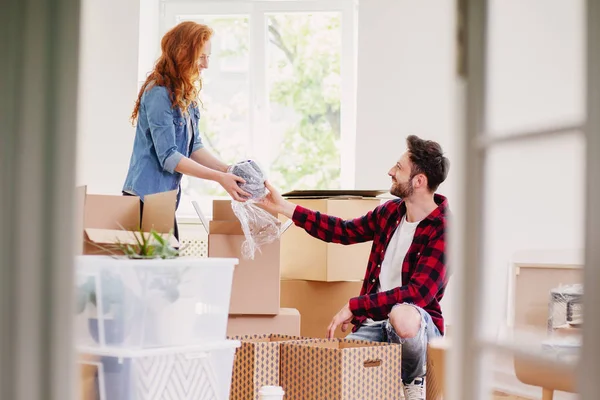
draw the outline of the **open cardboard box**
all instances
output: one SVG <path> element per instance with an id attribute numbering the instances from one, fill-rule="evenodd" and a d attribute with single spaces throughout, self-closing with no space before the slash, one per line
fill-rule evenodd
<path id="1" fill-rule="evenodd" d="M 401 345 L 397 344 L 337 339 L 297 341 L 282 342 L 280 350 L 280 385 L 284 388 L 286 400 L 349 400 L 362 399 L 395 400 L 400 399 L 402 390 L 401 373 Z"/>
<path id="2" fill-rule="evenodd" d="M 349 246 L 325 242 L 311 236 L 300 227 L 293 226 L 281 242 L 281 274 L 283 279 L 292 280 L 306 280 L 331 282 L 340 281 L 356 281 L 363 280 L 372 244 L 371 242 L 359 243 Z M 360 217 L 371 211 L 381 204 L 383 199 L 379 196 L 387 192 L 379 190 L 297 190 L 283 194 L 290 202 L 321 213 L 345 219 L 352 219 Z"/>
<path id="3" fill-rule="evenodd" d="M 298 336 L 271 334 L 263 334 L 261 335 L 247 335 L 231 336 L 230 339 L 241 341 L 241 345 L 236 351 L 230 395 L 230 400 L 259 400 L 258 392 L 262 386 L 268 385 L 279 386 L 280 348 L 281 343 L 289 341 L 303 340 Z"/>
<path id="4" fill-rule="evenodd" d="M 238 258 L 239 262 L 234 272 L 229 313 L 241 315 L 278 315 L 280 308 L 280 239 L 262 247 L 256 253 L 254 259 L 245 259 L 241 253 L 242 245 L 246 239 L 240 223 L 232 212 L 226 214 L 230 219 L 208 221 L 197 202 L 192 203 L 208 235 L 208 257 Z M 291 220 L 280 228 L 282 236 L 291 224 Z M 215 199 L 215 204 L 223 201 Z"/>
<path id="5" fill-rule="evenodd" d="M 177 247 L 180 243 L 170 234 L 174 226 L 177 191 L 171 191 L 145 196 L 143 215 L 140 219 L 140 197 L 133 196 L 99 195 L 86 193 L 88 189 L 84 186 L 76 188 L 77 207 L 81 214 L 78 219 L 79 229 L 83 237 L 78 239 L 77 253 L 88 255 L 110 254 L 119 253 L 115 245 L 120 244 L 137 244 L 135 236 L 139 238 L 140 230 L 147 234 L 153 229 L 164 237 L 168 237 L 170 245 Z"/>

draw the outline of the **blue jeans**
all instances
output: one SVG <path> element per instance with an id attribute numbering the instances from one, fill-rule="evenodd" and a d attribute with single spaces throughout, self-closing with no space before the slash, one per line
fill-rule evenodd
<path id="1" fill-rule="evenodd" d="M 346 337 L 347 339 L 379 342 L 400 343 L 402 346 L 402 364 L 401 369 L 402 379 L 404 383 L 408 383 L 417 378 L 425 377 L 426 373 L 427 351 L 427 344 L 432 339 L 442 336 L 439 330 L 434 324 L 430 316 L 426 311 L 419 307 L 409 304 L 417 309 L 421 315 L 421 325 L 418 334 L 412 338 L 400 338 L 388 320 L 375 322 L 370 324 L 362 325 L 356 332 L 352 333 Z"/>

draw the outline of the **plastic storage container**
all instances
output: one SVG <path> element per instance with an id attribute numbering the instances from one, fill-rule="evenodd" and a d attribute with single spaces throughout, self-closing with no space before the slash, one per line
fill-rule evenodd
<path id="1" fill-rule="evenodd" d="M 136 350 L 122 349 L 79 348 L 80 356 L 80 365 L 85 367 L 89 372 L 81 383 L 82 395 L 86 398 L 101 400 L 150 400 L 161 399 L 194 400 L 228 400 L 232 376 L 233 362 L 236 348 L 240 345 L 239 341 L 226 340 L 202 345 L 174 348 Z M 89 373 L 91 367 L 93 372 Z"/>
<path id="2" fill-rule="evenodd" d="M 225 339 L 233 274 L 237 259 L 202 258 L 181 257 L 169 260 L 135 260 L 105 256 L 81 256 L 76 259 L 77 295 L 75 326 L 76 345 L 87 346 L 135 348 L 147 348 L 171 346 L 184 346 Z"/>

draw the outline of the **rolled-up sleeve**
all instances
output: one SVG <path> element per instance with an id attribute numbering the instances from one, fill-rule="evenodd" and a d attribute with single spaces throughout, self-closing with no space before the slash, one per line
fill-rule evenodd
<path id="1" fill-rule="evenodd" d="M 164 170 L 173 173 L 184 155 L 178 151 L 176 140 L 176 136 L 173 118 L 171 101 L 166 88 L 161 86 L 155 86 L 146 93 L 146 109 L 150 132 L 159 163 Z"/>

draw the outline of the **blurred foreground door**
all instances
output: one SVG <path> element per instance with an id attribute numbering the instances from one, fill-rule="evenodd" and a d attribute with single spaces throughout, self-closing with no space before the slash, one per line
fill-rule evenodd
<path id="1" fill-rule="evenodd" d="M 2 2 L 0 17 L 0 230 L 0 398 L 8 400 L 67 400 L 75 398 L 71 319 L 72 314 L 73 222 L 77 88 L 80 0 L 8 0 Z"/>

